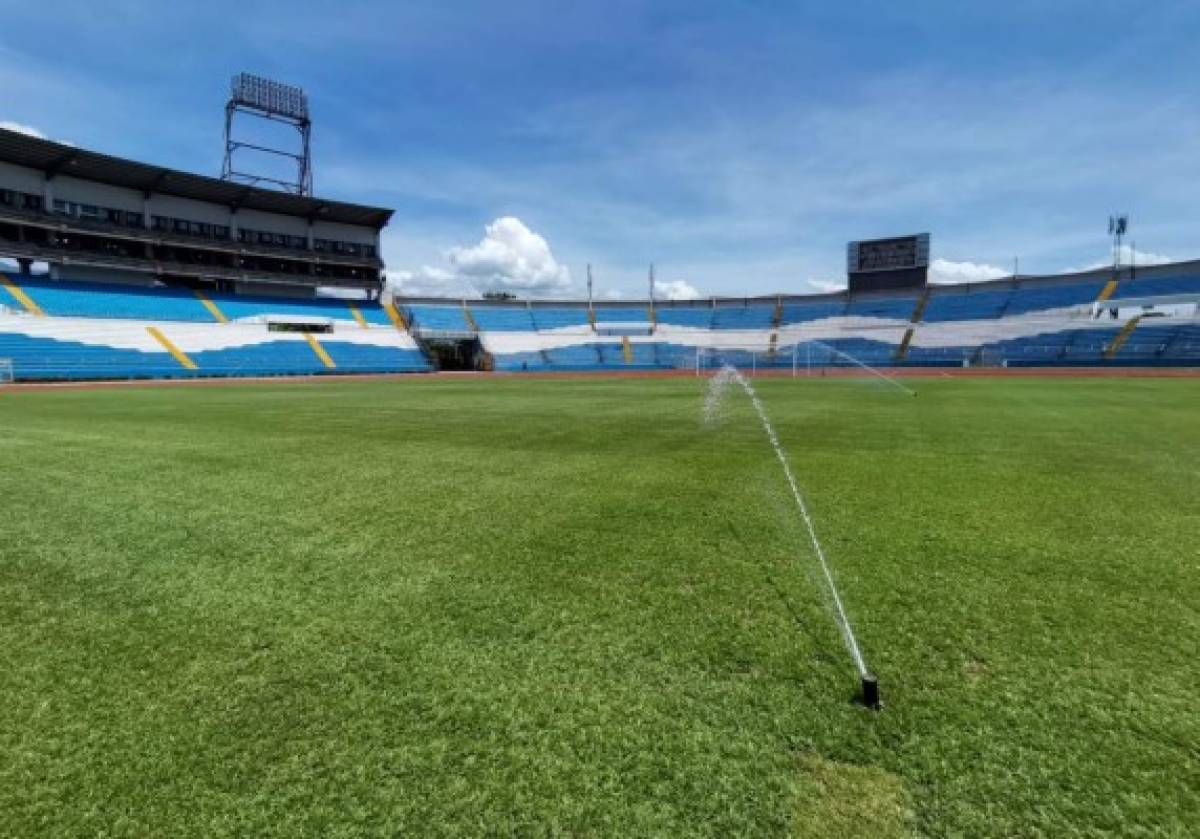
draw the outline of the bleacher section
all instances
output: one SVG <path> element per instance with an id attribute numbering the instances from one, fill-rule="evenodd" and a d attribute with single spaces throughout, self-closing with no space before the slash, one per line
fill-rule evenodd
<path id="1" fill-rule="evenodd" d="M 465 311 L 461 304 L 436 305 L 422 304 L 410 304 L 402 309 L 411 328 L 418 332 L 436 332 L 469 333 L 474 332 L 466 318 Z"/>
<path id="2" fill-rule="evenodd" d="M 1137 298 L 1152 296 L 1164 296 L 1180 294 L 1191 294 L 1200 293 L 1200 272 L 1195 275 L 1157 278 L 1142 278 L 1121 282 L 1112 296 L 1114 300 Z"/>
<path id="3" fill-rule="evenodd" d="M 426 372 L 432 368 L 411 335 L 396 328 L 377 303 L 335 299 L 237 298 L 233 295 L 204 295 L 180 289 L 56 281 L 26 276 L 2 275 L 0 282 L 0 358 L 11 360 L 17 380 L 62 380 Z M 320 332 L 273 331 L 264 320 L 269 320 L 319 326 Z M 217 308 L 224 320 L 217 319 L 209 305 Z"/>
<path id="4" fill-rule="evenodd" d="M 479 329 L 483 331 L 506 331 L 525 332 L 532 331 L 536 328 L 531 314 L 528 308 L 522 305 L 505 307 L 495 306 L 478 306 L 473 309 L 474 318 Z"/>
<path id="5" fill-rule="evenodd" d="M 591 331 L 591 326 L 587 308 L 580 306 L 569 307 L 563 306 L 535 306 L 530 310 L 536 330 L 543 331 L 568 329 L 576 331 Z"/>
<path id="6" fill-rule="evenodd" d="M 935 289 L 928 300 L 923 315 L 924 322 L 957 321 L 1000 318 L 1013 294 L 1011 290 L 965 292 L 961 290 Z"/>
<path id="7" fill-rule="evenodd" d="M 1164 318 L 1138 318 L 1148 297 L 1192 294 L 1200 298 L 1200 269 L 1185 276 L 1128 279 L 1111 286 L 1112 301 L 1097 302 L 1112 278 L 1100 272 L 1076 276 L 1006 280 L 970 285 L 931 287 L 928 291 L 784 298 L 657 303 L 648 335 L 628 334 L 619 345 L 599 327 L 590 330 L 585 304 L 533 305 L 533 331 L 482 328 L 480 338 L 501 370 L 567 369 L 692 368 L 700 349 L 710 348 L 710 358 L 740 355 L 749 363 L 752 353 L 729 346 L 753 347 L 755 365 L 791 366 L 794 354 L 801 362 L 839 366 L 853 364 L 834 349 L 876 366 L 1049 365 L 1200 364 L 1200 328 L 1194 327 L 1196 315 L 1177 311 Z M 597 324 L 642 318 L 641 306 L 596 307 Z M 470 304 L 480 324 L 489 323 L 487 302 Z M 1135 300 L 1137 309 L 1121 310 L 1121 299 Z"/>
<path id="8" fill-rule="evenodd" d="M 688 327 L 696 329 L 713 329 L 714 312 L 713 308 L 707 304 L 701 307 L 693 306 L 684 307 L 666 306 L 659 304 L 656 308 L 656 320 L 659 325 L 678 326 Z"/>
<path id="9" fill-rule="evenodd" d="M 203 301 L 208 300 L 230 320 L 292 315 L 301 317 L 356 321 L 352 308 L 356 308 L 368 324 L 390 326 L 390 321 L 378 303 L 327 298 L 306 299 L 234 295 L 210 292 L 198 294 L 190 290 L 163 286 L 114 285 L 90 282 L 60 281 L 27 276 L 20 278 L 18 286 L 47 316 L 134 319 L 194 322 L 214 322 L 215 317 Z M 0 304 L 5 304 L 5 286 L 0 282 Z"/>
<path id="10" fill-rule="evenodd" d="M 1140 268 L 1138 277 L 1092 274 L 938 287 L 916 295 L 912 292 L 657 303 L 652 318 L 649 304 L 526 303 L 419 299 L 396 302 L 411 330 L 377 303 L 327 298 L 298 299 L 195 292 L 187 289 L 52 280 L 44 277 L 0 275 L 0 359 L 11 360 L 18 380 L 269 375 L 428 371 L 432 367 L 420 344 L 425 338 L 479 341 L 498 371 L 694 368 L 698 357 L 752 359 L 755 365 L 790 367 L 793 361 L 840 366 L 852 363 L 842 353 L 876 366 L 1043 365 L 1200 365 L 1200 265 Z"/>
<path id="11" fill-rule="evenodd" d="M 849 303 L 845 312 L 846 316 L 874 318 L 888 320 L 909 321 L 917 307 L 918 297 L 900 296 L 902 297 L 868 297 L 852 299 Z"/>
<path id="12" fill-rule="evenodd" d="M 831 301 L 797 302 L 785 302 L 781 308 L 781 324 L 793 324 L 817 321 L 840 316 L 844 314 L 848 305 L 846 300 Z"/>
<path id="13" fill-rule="evenodd" d="M 747 303 L 742 305 L 719 305 L 713 309 L 713 329 L 751 330 L 772 328 L 775 312 L 774 306 L 769 306 L 759 303 L 752 305 Z"/>

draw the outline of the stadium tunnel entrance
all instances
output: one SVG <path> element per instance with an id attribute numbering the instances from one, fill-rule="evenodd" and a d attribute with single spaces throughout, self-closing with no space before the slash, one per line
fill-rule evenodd
<path id="1" fill-rule="evenodd" d="M 477 371 L 490 369 L 490 356 L 484 350 L 478 337 L 462 338 L 436 337 L 421 337 L 419 342 L 436 369 L 440 371 Z"/>

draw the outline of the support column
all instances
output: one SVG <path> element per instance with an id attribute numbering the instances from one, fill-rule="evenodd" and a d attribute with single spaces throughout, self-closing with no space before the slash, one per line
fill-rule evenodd
<path id="1" fill-rule="evenodd" d="M 26 275 L 30 275 L 33 261 L 31 258 L 23 257 L 19 257 L 17 261 L 20 273 Z"/>

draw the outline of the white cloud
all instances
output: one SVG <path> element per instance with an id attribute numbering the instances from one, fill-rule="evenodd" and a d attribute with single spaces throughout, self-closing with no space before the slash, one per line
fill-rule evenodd
<path id="1" fill-rule="evenodd" d="M 1139 266 L 1158 265 L 1174 262 L 1175 260 L 1167 255 L 1137 250 L 1128 244 L 1122 244 L 1120 251 L 1120 259 L 1122 266 L 1128 266 L 1132 264 Z M 1088 271 L 1111 267 L 1112 261 L 1111 255 L 1104 259 L 1093 262 L 1081 267 L 1075 267 L 1064 269 L 1066 273 Z"/>
<path id="2" fill-rule="evenodd" d="M 545 238 L 533 232 L 517 217 L 500 217 L 485 227 L 485 236 L 475 245 L 454 247 L 443 252 L 447 266 L 425 264 L 415 270 L 393 270 L 387 272 L 387 288 L 395 295 L 468 297 L 490 292 L 508 292 L 521 297 L 562 296 L 573 288 L 569 270 L 556 260 Z"/>
<path id="3" fill-rule="evenodd" d="M 834 280 L 812 279 L 810 278 L 807 282 L 812 289 L 819 293 L 832 293 L 846 290 L 847 284 L 845 280 Z"/>
<path id="4" fill-rule="evenodd" d="M 992 265 L 967 261 L 953 261 L 938 258 L 931 262 L 929 272 L 929 283 L 936 284 L 969 283 L 978 282 L 1011 276 L 1011 271 Z"/>
<path id="5" fill-rule="evenodd" d="M 11 131 L 42 139 L 47 139 L 46 134 L 33 126 L 13 121 L 8 121 L 4 120 L 0 122 L 0 129 Z"/>
<path id="6" fill-rule="evenodd" d="M 471 296 L 471 289 L 465 287 L 453 273 L 444 269 L 426 265 L 416 270 L 387 271 L 385 290 L 394 295 L 403 296 Z"/>
<path id="7" fill-rule="evenodd" d="M 601 299 L 613 301 L 623 300 L 625 296 L 621 290 L 617 289 L 608 289 L 600 295 Z"/>
<path id="8" fill-rule="evenodd" d="M 684 280 L 661 281 L 656 279 L 654 283 L 655 297 L 670 300 L 691 300 L 698 299 L 702 296 L 699 291 Z"/>
<path id="9" fill-rule="evenodd" d="M 501 216 L 486 227 L 484 238 L 474 246 L 453 248 L 446 254 L 454 274 L 481 292 L 503 291 L 534 296 L 545 296 L 568 291 L 571 287 L 570 270 L 555 259 L 546 239 L 530 230 L 519 218 Z"/>

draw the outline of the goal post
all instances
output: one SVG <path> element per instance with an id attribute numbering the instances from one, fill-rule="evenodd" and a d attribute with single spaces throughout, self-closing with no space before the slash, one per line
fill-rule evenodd
<path id="1" fill-rule="evenodd" d="M 727 366 L 736 369 L 744 375 L 753 376 L 763 373 L 775 376 L 825 376 L 830 369 L 838 375 L 850 375 L 862 380 L 883 383 L 911 396 L 917 395 L 912 389 L 870 362 L 878 359 L 858 357 L 845 350 L 820 340 L 808 340 L 765 350 L 760 346 L 749 347 L 734 345 L 697 347 L 695 353 L 695 373 L 697 377 L 709 375 Z"/>
<path id="2" fill-rule="evenodd" d="M 760 346 L 723 345 L 695 347 L 694 368 L 696 376 L 703 376 L 717 371 L 726 366 L 733 367 L 749 377 L 764 373 L 772 375 L 803 375 L 805 365 L 802 347 L 790 346 L 773 349 L 764 349 Z"/>

